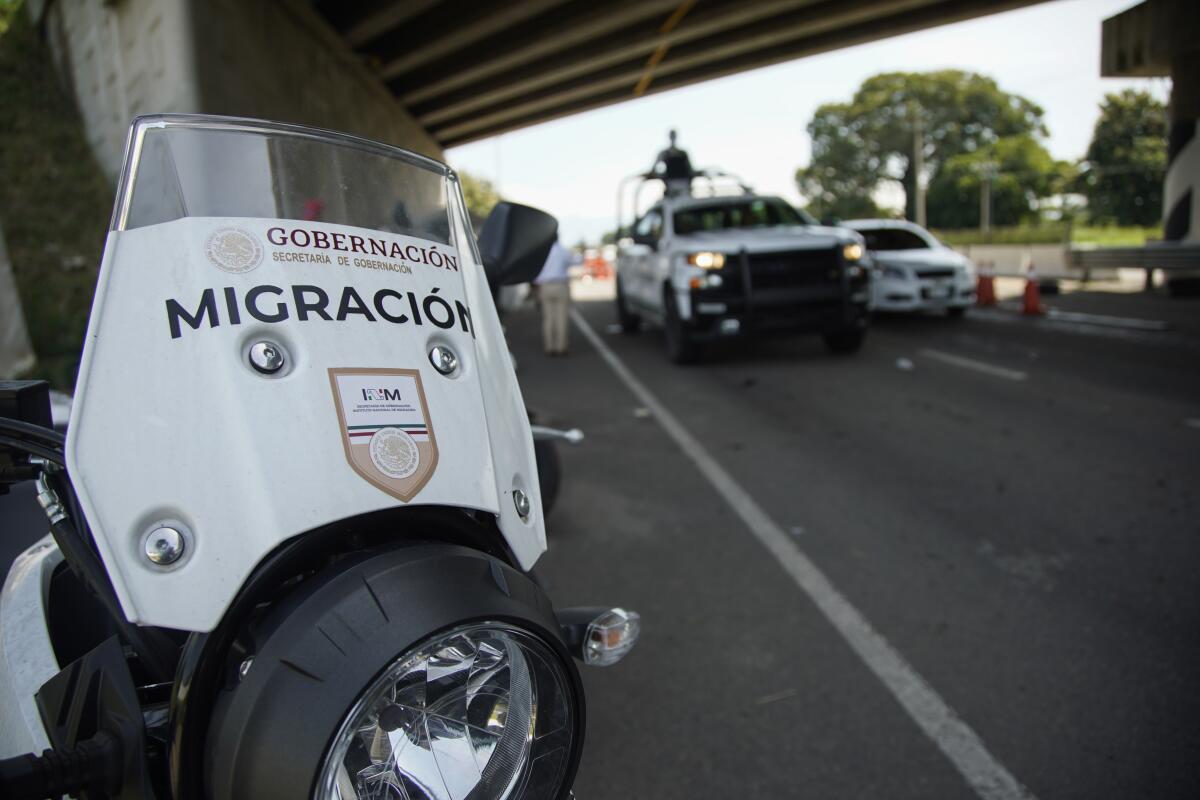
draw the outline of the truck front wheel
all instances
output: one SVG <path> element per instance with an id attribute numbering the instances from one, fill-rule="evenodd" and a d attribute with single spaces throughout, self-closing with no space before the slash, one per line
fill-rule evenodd
<path id="1" fill-rule="evenodd" d="M 691 338 L 684 322 L 680 317 L 673 293 L 669 288 L 664 291 L 665 335 L 668 357 L 674 363 L 681 365 L 695 363 L 701 355 L 700 344 Z"/>
<path id="2" fill-rule="evenodd" d="M 616 307 L 618 322 L 623 334 L 636 334 L 641 329 L 641 318 L 629 309 L 622 287 L 621 280 L 616 280 Z"/>
<path id="3" fill-rule="evenodd" d="M 823 337 L 826 347 L 830 352 L 838 354 L 850 354 L 859 350 L 863 343 L 866 333 L 865 329 L 853 328 L 826 332 Z"/>

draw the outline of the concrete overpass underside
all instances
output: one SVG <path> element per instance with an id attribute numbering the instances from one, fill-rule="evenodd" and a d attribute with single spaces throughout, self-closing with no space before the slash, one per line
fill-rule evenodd
<path id="1" fill-rule="evenodd" d="M 445 0 L 316 0 L 312 7 L 336 30 L 342 41 L 382 78 L 388 90 L 441 147 L 449 147 L 603 106 L 813 54 L 1033 4 L 1040 0 L 616 0 L 607 3 L 584 0 L 521 0 L 464 4 Z"/>

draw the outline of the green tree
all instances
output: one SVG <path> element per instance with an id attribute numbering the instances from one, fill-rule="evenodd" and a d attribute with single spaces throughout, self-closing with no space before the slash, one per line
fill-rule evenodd
<path id="1" fill-rule="evenodd" d="M 1045 135 L 1042 109 L 1030 100 L 1001 90 L 992 78 L 956 69 L 925 73 L 886 73 L 867 78 L 849 102 L 819 106 L 808 128 L 813 143 L 811 164 L 796 173 L 798 187 L 811 201 L 816 210 L 846 206 L 856 209 L 874 206 L 870 198 L 883 180 L 899 181 L 906 194 L 907 217 L 914 218 L 916 174 L 913 162 L 915 133 L 919 124 L 924 140 L 923 153 L 927 175 L 935 176 L 943 163 L 956 155 L 971 152 L 1010 135 Z"/>
<path id="2" fill-rule="evenodd" d="M 20 13 L 23 0 L 0 0 L 0 35 L 4 34 L 10 26 L 17 13 Z"/>
<path id="3" fill-rule="evenodd" d="M 812 141 L 812 158 L 809 167 L 799 169 L 795 175 L 799 192 L 808 201 L 805 209 L 818 218 L 831 216 L 846 219 L 879 216 L 880 212 L 872 196 L 882 176 L 882 167 L 876 154 L 866 147 L 855 129 L 845 123 L 853 113 L 848 105 L 832 104 L 820 107 L 808 128 Z"/>
<path id="4" fill-rule="evenodd" d="M 1040 142 L 1029 134 L 1003 138 L 967 153 L 958 154 L 946 160 L 930 183 L 927 194 L 927 215 L 931 226 L 950 229 L 976 227 L 980 225 L 981 186 L 985 175 L 991 175 L 991 224 L 999 226 L 1015 225 L 1036 220 L 1038 214 L 1035 201 L 1059 190 L 1070 165 L 1055 160 Z"/>
<path id="5" fill-rule="evenodd" d="M 490 213 L 493 207 L 502 199 L 499 193 L 490 181 L 460 170 L 458 174 L 468 212 L 476 226 L 480 225 Z"/>
<path id="6" fill-rule="evenodd" d="M 1163 178 L 1166 166 L 1167 116 L 1165 106 L 1145 91 L 1128 90 L 1107 94 L 1101 105 L 1100 116 L 1095 126 L 1092 140 L 1080 169 L 1077 189 L 1088 198 L 1088 214 L 1093 222 L 1123 225 L 1155 226 L 1161 219 Z"/>

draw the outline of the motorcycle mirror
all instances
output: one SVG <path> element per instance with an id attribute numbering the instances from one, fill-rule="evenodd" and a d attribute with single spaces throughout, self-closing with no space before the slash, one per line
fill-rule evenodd
<path id="1" fill-rule="evenodd" d="M 494 286 L 517 284 L 532 281 L 541 270 L 558 233 L 557 219 L 546 212 L 528 206 L 507 202 L 499 202 L 485 221 L 478 239 L 479 251 L 489 283 Z"/>

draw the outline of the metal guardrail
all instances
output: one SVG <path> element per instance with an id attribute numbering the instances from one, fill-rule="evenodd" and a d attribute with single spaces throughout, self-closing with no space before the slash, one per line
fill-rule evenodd
<path id="1" fill-rule="evenodd" d="M 1082 270 L 1085 282 L 1089 277 L 1091 269 L 1138 268 L 1145 270 L 1145 291 L 1153 291 L 1155 270 L 1172 271 L 1189 271 L 1200 273 L 1200 244 L 1189 243 L 1157 242 L 1138 247 L 1108 247 L 1072 248 L 1067 254 L 1068 266 Z"/>
<path id="2" fill-rule="evenodd" d="M 1068 262 L 1072 267 L 1084 270 L 1116 268 L 1139 268 L 1149 270 L 1200 270 L 1200 244 L 1153 243 L 1140 247 L 1075 247 L 1068 252 Z"/>

